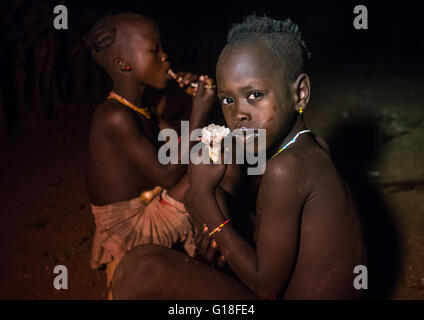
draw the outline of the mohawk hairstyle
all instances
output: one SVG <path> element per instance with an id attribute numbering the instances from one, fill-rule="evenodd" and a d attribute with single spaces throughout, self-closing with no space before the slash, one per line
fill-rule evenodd
<path id="1" fill-rule="evenodd" d="M 272 61 L 279 66 L 282 70 L 286 78 L 290 82 L 295 81 L 300 74 L 306 72 L 311 54 L 308 50 L 305 42 L 302 38 L 299 26 L 294 23 L 289 19 L 281 20 L 276 20 L 265 16 L 259 17 L 254 14 L 246 17 L 242 23 L 234 24 L 228 33 L 227 39 L 228 45 L 234 45 L 239 43 L 252 42 L 263 42 L 269 50 L 272 57 Z"/>

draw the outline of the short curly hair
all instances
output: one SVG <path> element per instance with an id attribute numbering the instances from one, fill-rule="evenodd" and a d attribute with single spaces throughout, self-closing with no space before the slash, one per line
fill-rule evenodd
<path id="1" fill-rule="evenodd" d="M 235 45 L 240 43 L 261 42 L 269 49 L 273 62 L 282 69 L 285 77 L 290 82 L 295 81 L 300 74 L 306 72 L 311 55 L 301 34 L 299 26 L 294 23 L 289 19 L 281 20 L 277 20 L 264 16 L 258 17 L 255 13 L 244 18 L 243 23 L 234 24 L 228 33 L 227 40 L 228 45 Z"/>

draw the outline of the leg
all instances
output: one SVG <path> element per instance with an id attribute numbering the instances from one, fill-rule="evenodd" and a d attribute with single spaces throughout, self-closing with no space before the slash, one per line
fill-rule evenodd
<path id="1" fill-rule="evenodd" d="M 236 279 L 214 268 L 193 259 L 179 252 L 164 247 L 153 245 L 142 245 L 131 250 L 121 261 L 116 270 L 112 283 L 113 295 L 115 299 L 234 299 L 257 299 L 255 295 L 243 284 Z"/>
<path id="2" fill-rule="evenodd" d="M 106 282 L 108 290 L 108 300 L 113 300 L 112 293 L 112 285 L 111 287 L 113 275 L 120 260 L 119 259 L 114 257 L 112 261 L 106 265 Z"/>

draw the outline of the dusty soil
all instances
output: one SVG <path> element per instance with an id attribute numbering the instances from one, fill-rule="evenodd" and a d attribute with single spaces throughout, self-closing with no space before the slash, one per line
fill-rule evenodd
<path id="1" fill-rule="evenodd" d="M 0 299 L 106 299 L 105 271 L 89 269 L 88 264 L 94 226 L 84 181 L 84 163 L 88 128 L 93 107 L 89 105 L 72 113 L 61 114 L 39 129 L 20 129 L 2 140 L 0 159 L 1 176 L 0 183 L 1 196 L 0 209 L 0 244 L 2 253 L 0 279 Z M 375 70 L 369 74 L 355 74 L 350 70 L 339 69 L 330 73 L 319 69 L 313 76 L 312 102 L 306 113 L 306 121 L 312 129 L 330 142 L 330 146 L 336 145 L 335 151 L 351 150 L 353 157 L 347 163 L 356 163 L 367 160 L 366 172 L 367 182 L 377 190 L 376 196 L 384 205 L 393 222 L 398 238 L 396 249 L 388 242 L 386 250 L 399 250 L 399 270 L 393 290 L 389 297 L 393 299 L 424 299 L 424 155 L 421 144 L 424 138 L 422 102 L 424 97 L 424 89 L 416 79 L 399 71 L 389 74 L 383 70 Z M 59 291 L 53 288 L 53 268 L 59 264 L 66 265 L 69 273 L 69 289 Z M 359 129 L 352 126 L 359 123 L 373 124 L 371 132 L 376 133 L 369 148 L 364 148 L 371 139 L 369 135 L 354 134 L 351 140 L 344 140 L 343 128 Z M 357 142 L 352 147 L 340 148 L 344 141 Z M 373 232 L 377 237 L 380 231 L 378 225 Z M 337 145 L 335 135 L 341 139 Z"/>
<path id="2" fill-rule="evenodd" d="M 37 130 L 21 131 L 9 140 L 6 152 L 2 153 L 1 162 L 2 172 L 1 187 L 3 200 L 0 206 L 1 216 L 1 242 L 2 250 L 5 254 L 1 264 L 0 297 L 8 299 L 101 299 L 106 297 L 104 272 L 89 269 L 88 262 L 94 226 L 84 182 L 84 158 L 89 119 L 84 111 L 80 114 L 67 114 L 65 118 L 57 119 L 46 127 Z M 65 265 L 68 269 L 69 277 L 69 289 L 58 291 L 53 288 L 53 268 L 59 264 Z"/>

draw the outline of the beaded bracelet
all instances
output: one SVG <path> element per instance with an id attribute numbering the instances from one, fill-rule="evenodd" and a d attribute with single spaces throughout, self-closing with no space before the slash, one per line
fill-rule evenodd
<path id="1" fill-rule="evenodd" d="M 220 232 L 223 226 L 230 222 L 230 220 L 226 220 L 226 221 L 219 225 L 219 226 L 209 233 L 209 237 L 210 237 L 216 232 Z"/>

